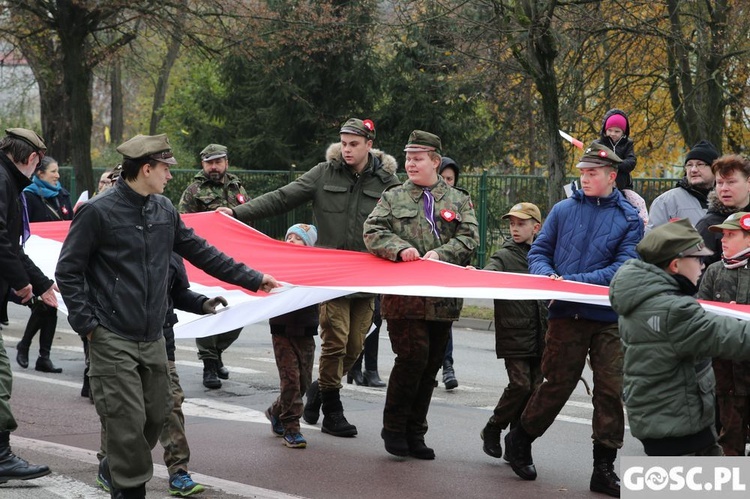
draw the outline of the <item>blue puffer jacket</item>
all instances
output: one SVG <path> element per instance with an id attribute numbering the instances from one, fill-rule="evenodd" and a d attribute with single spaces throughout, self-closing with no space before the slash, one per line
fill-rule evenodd
<path id="1" fill-rule="evenodd" d="M 530 273 L 541 275 L 559 275 L 568 280 L 608 286 L 617 269 L 628 259 L 638 258 L 635 248 L 643 235 L 643 225 L 635 208 L 616 189 L 609 197 L 601 198 L 585 196 L 582 190 L 576 190 L 571 197 L 556 204 L 549 214 L 528 255 Z M 617 322 L 617 315 L 610 307 L 568 302 L 556 300 L 549 305 L 549 318 L 573 317 L 606 322 Z"/>

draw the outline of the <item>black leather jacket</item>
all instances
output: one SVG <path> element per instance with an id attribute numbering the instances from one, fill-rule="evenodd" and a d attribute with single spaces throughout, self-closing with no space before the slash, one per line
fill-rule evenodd
<path id="1" fill-rule="evenodd" d="M 69 313 L 68 320 L 78 335 L 86 335 L 100 325 L 125 338 L 137 341 L 154 341 L 160 339 L 167 310 L 168 278 L 170 257 L 172 250 L 214 277 L 255 291 L 261 286 L 263 274 L 236 262 L 206 242 L 185 225 L 169 199 L 160 195 L 142 196 L 129 187 L 125 181 L 119 179 L 113 188 L 83 204 L 79 207 L 62 248 L 56 271 L 56 279 Z"/>
<path id="2" fill-rule="evenodd" d="M 35 295 L 40 295 L 51 287 L 53 283 L 30 259 L 24 252 L 20 242 L 23 231 L 22 208 L 20 197 L 23 188 L 30 184 L 30 180 L 21 173 L 15 165 L 4 153 L 0 152 L 0 298 L 4 297 L 9 287 L 16 290 L 21 289 L 31 283 Z"/>

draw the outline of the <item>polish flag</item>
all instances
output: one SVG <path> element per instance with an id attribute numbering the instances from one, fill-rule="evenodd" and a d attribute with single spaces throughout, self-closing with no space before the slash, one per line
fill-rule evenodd
<path id="1" fill-rule="evenodd" d="M 185 338 L 208 336 L 254 323 L 316 303 L 357 292 L 384 294 L 491 299 L 524 300 L 528 299 L 561 300 L 608 306 L 608 287 L 570 281 L 557 281 L 541 276 L 477 270 L 433 260 L 420 260 L 412 262 L 391 262 L 366 253 L 294 245 L 273 239 L 231 217 L 215 212 L 182 215 L 183 221 L 199 235 L 225 253 L 255 269 L 272 275 L 285 286 L 269 294 L 252 292 L 215 279 L 185 261 L 192 290 L 211 297 L 221 295 L 229 301 L 230 306 L 213 315 L 197 316 L 177 311 L 181 319 L 175 329 L 176 337 Z M 26 243 L 26 253 L 49 276 L 53 276 L 60 249 L 68 230 L 70 222 L 31 223 L 32 236 Z M 708 302 L 701 305 L 713 312 L 750 321 L 750 306 Z M 60 309 L 65 313 L 64 304 L 60 299 Z"/>

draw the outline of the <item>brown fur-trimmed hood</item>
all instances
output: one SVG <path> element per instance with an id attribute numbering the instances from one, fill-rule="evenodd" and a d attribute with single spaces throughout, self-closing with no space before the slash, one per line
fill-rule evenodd
<path id="1" fill-rule="evenodd" d="M 383 170 L 391 174 L 395 174 L 398 168 L 398 163 L 394 157 L 378 149 L 372 148 L 370 154 L 378 160 Z M 343 160 L 341 152 L 341 142 L 337 142 L 331 144 L 327 149 L 325 157 L 327 161 L 331 161 L 342 162 Z"/>

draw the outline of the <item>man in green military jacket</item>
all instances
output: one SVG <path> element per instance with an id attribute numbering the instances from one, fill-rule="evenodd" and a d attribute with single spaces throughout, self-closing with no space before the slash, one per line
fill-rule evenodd
<path id="1" fill-rule="evenodd" d="M 285 213 L 312 200 L 314 222 L 318 229 L 318 247 L 367 252 L 362 235 L 364 221 L 373 209 L 386 187 L 401 184 L 395 174 L 397 164 L 395 158 L 371 147 L 376 134 L 373 121 L 350 118 L 340 128 L 340 141 L 328 147 L 325 161 L 318 164 L 295 181 L 274 191 L 267 193 L 233 209 L 219 207 L 218 211 L 231 215 L 246 223 L 251 221 Z M 323 415 L 322 432 L 336 436 L 351 437 L 357 434 L 357 428 L 346 420 L 340 398 L 341 380 L 343 373 L 347 373 L 362 351 L 366 333 L 372 322 L 374 299 L 371 295 L 355 294 L 320 303 L 321 353 L 319 364 L 319 379 L 311 384 L 303 416 L 307 423 L 316 424 L 322 402 Z"/>
<path id="2" fill-rule="evenodd" d="M 192 183 L 188 185 L 181 197 L 178 208 L 180 213 L 193 213 L 213 211 L 220 207 L 234 208 L 246 202 L 248 198 L 247 194 L 238 177 L 228 172 L 228 148 L 219 144 L 209 144 L 200 153 L 202 169 L 196 174 Z M 203 379 L 204 386 L 210 389 L 217 389 L 222 386 L 221 379 L 228 379 L 229 373 L 222 360 L 222 354 L 240 335 L 242 328 L 197 339 L 198 357 L 204 364 Z"/>

